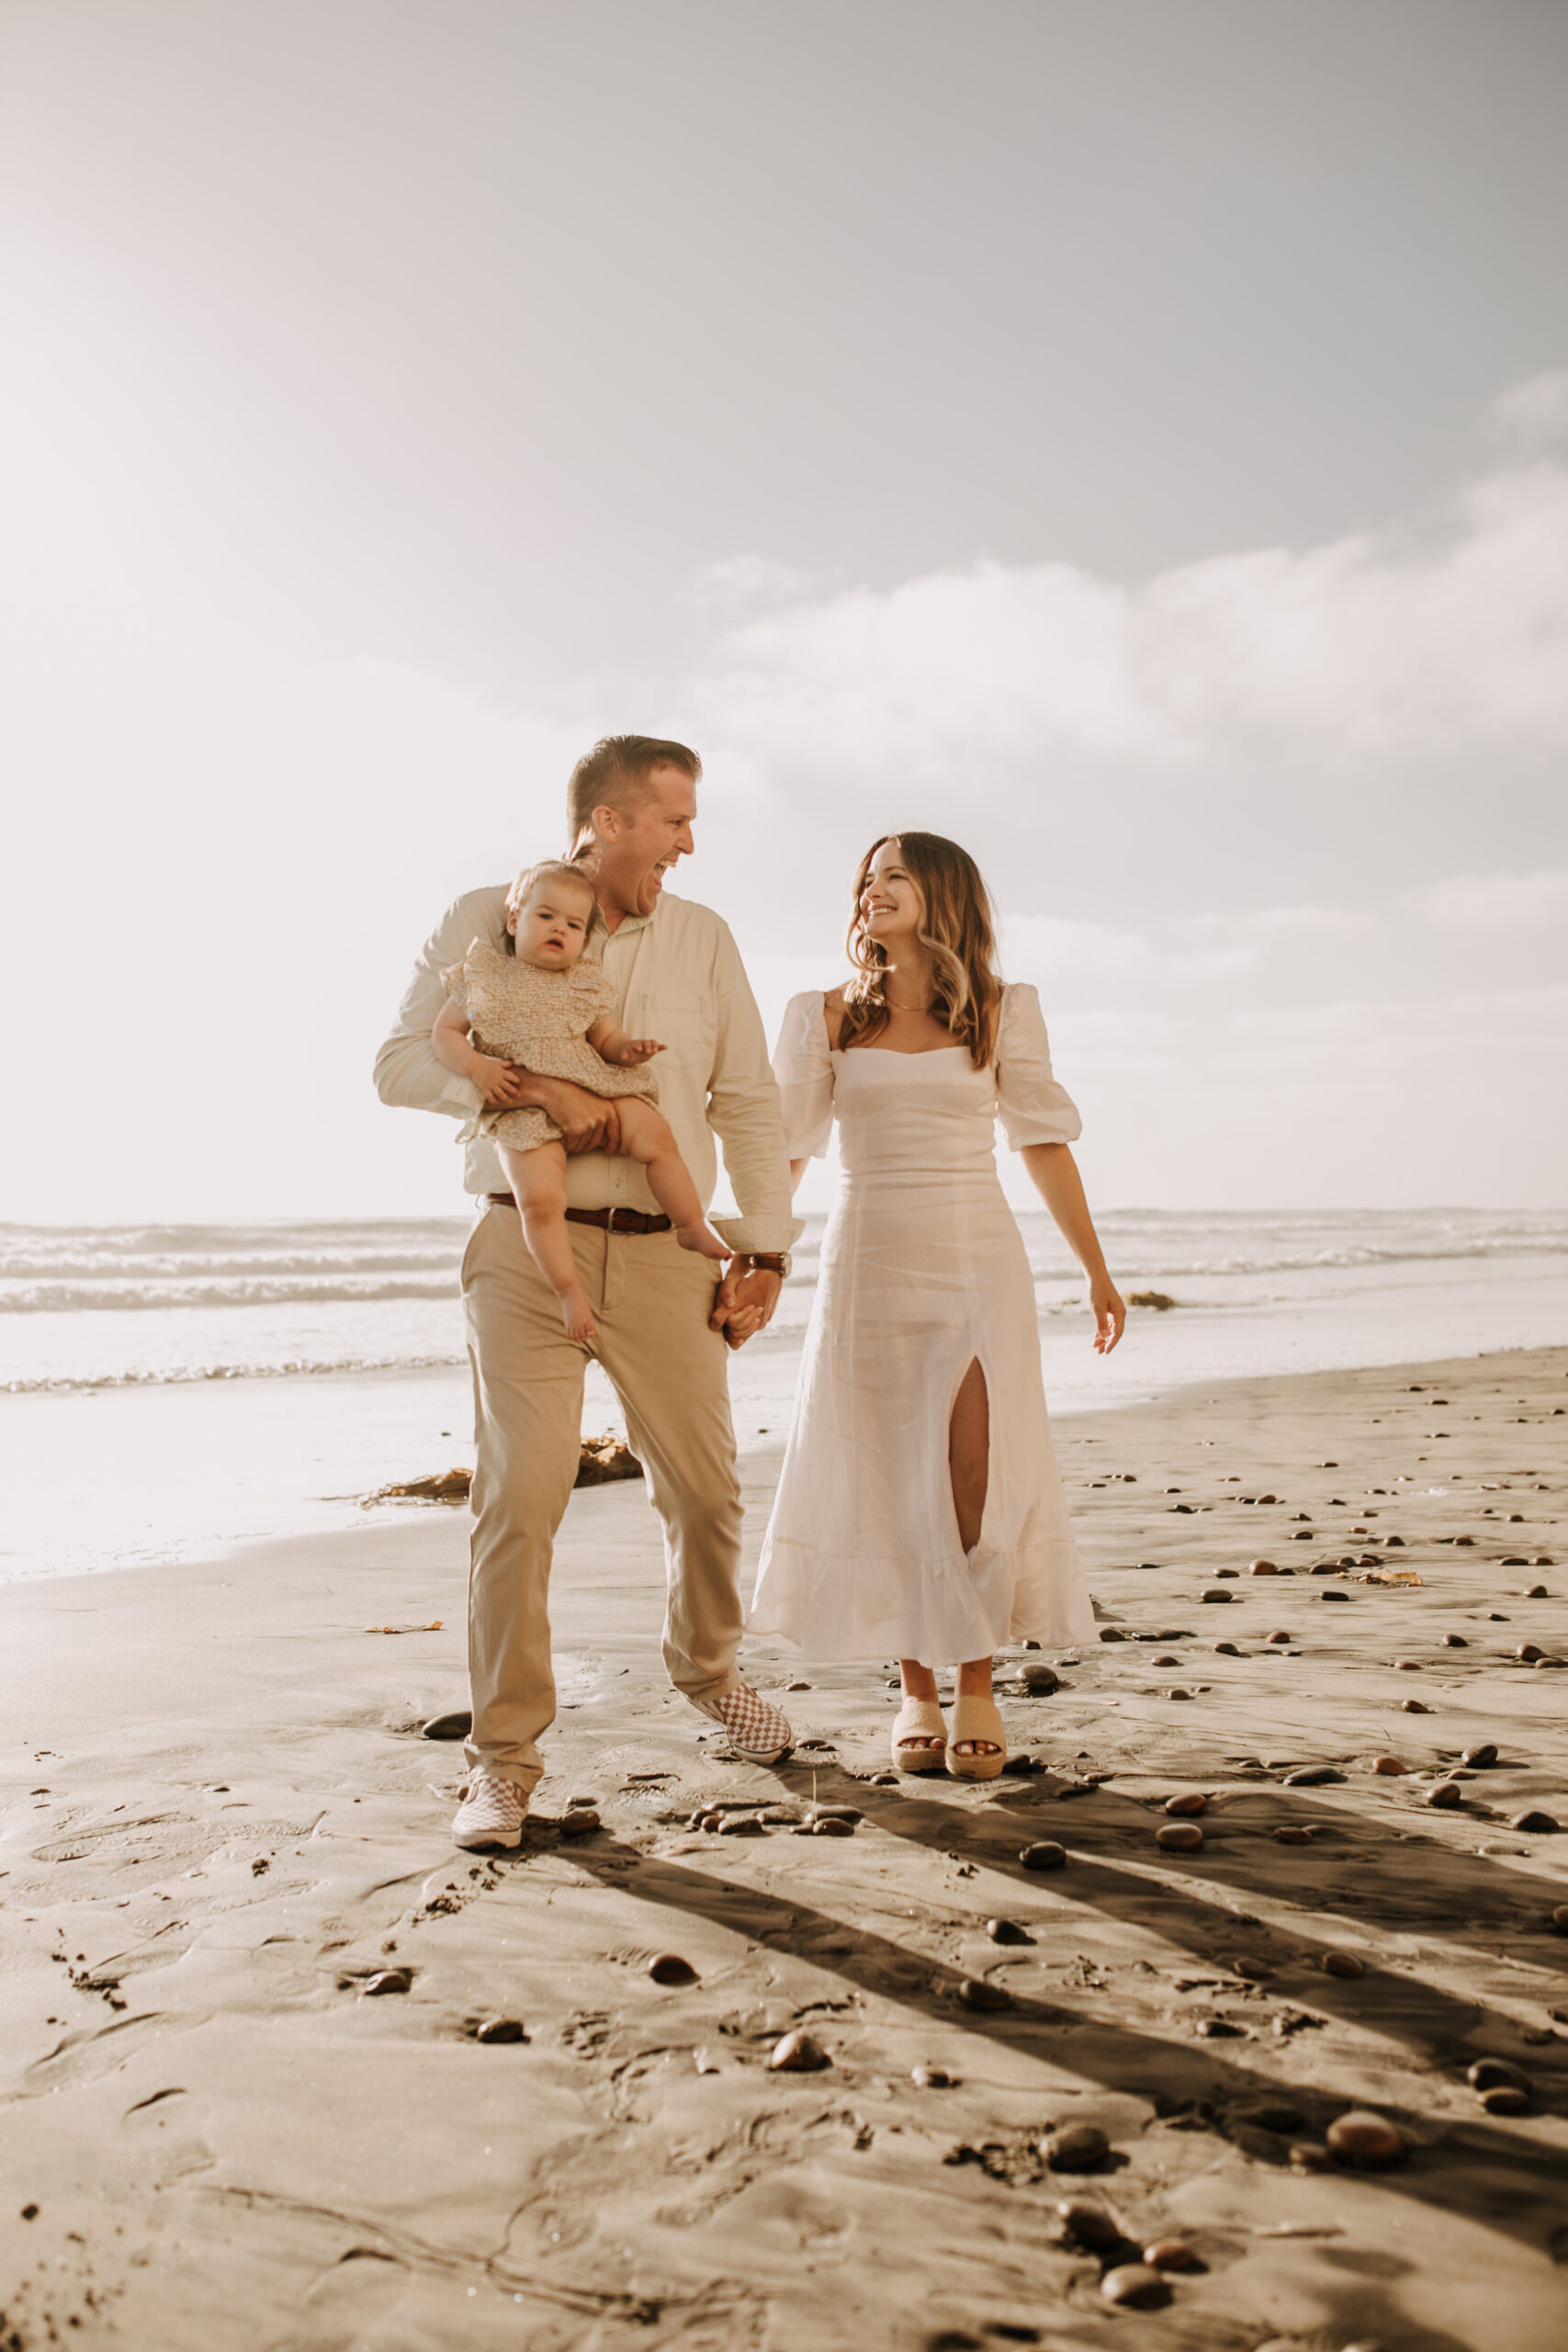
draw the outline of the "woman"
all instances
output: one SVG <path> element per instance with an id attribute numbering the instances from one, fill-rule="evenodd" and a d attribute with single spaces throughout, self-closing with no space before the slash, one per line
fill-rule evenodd
<path id="1" fill-rule="evenodd" d="M 787 1009 L 775 1061 L 795 1183 L 839 1119 L 842 1181 L 826 1232 L 786 1456 L 764 1545 L 750 1623 L 826 1658 L 898 1657 L 903 1697 L 891 1738 L 896 1767 L 984 1781 L 1002 1770 L 1006 1737 L 991 1692 L 991 1654 L 1009 1639 L 1092 1640 L 1095 1624 L 1072 1537 L 1046 1419 L 1032 1275 L 1019 1229 L 999 1186 L 993 1150 L 996 1115 L 1089 1277 L 1097 1351 L 1117 1345 L 1126 1311 L 1108 1274 L 1069 1146 L 1081 1125 L 1071 1101 L 1054 1080 L 1036 990 L 998 981 L 987 892 L 972 858 L 944 838 L 914 831 L 879 840 L 860 866 L 848 945 L 855 974 L 844 988 L 796 997 Z M 957 1667 L 952 1727 L 937 1704 L 937 1665 Z"/>

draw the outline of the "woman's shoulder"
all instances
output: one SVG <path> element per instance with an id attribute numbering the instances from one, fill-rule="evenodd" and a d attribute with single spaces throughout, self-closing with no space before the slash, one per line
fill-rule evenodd
<path id="1" fill-rule="evenodd" d="M 802 1055 L 814 1057 L 817 1051 L 836 1045 L 843 1012 L 843 989 L 826 990 L 818 989 L 799 992 L 787 1001 L 780 1029 L 780 1047 L 795 1058 Z"/>

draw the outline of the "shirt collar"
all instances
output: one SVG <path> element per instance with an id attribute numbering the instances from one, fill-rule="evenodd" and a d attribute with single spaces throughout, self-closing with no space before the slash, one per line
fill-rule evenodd
<path id="1" fill-rule="evenodd" d="M 589 942 L 601 956 L 608 941 L 648 927 L 655 920 L 659 911 L 659 903 L 649 914 L 632 913 L 624 915 L 613 933 L 605 923 L 603 911 L 595 902 L 594 917 Z"/>

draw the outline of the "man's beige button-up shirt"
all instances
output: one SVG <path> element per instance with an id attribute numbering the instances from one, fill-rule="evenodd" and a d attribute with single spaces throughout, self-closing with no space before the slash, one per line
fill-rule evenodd
<path id="1" fill-rule="evenodd" d="M 667 1047 L 652 1063 L 663 1111 L 705 1208 L 717 1180 L 716 1133 L 739 1215 L 713 1220 L 722 1238 L 740 1252 L 784 1250 L 803 1229 L 793 1211 L 777 1087 L 770 1067 L 762 1024 L 728 926 L 709 910 L 663 892 L 651 916 L 626 915 L 612 933 L 598 920 L 590 953 L 600 950 L 616 997 L 615 1018 L 630 1035 L 656 1037 Z M 447 910 L 417 961 L 394 1028 L 377 1056 L 374 1080 L 386 1103 L 470 1118 L 484 1106 L 479 1087 L 441 1065 L 431 1046 L 431 1028 L 446 998 L 439 973 L 462 960 L 475 938 L 504 945 L 506 886 L 467 893 Z M 568 1159 L 568 1205 L 585 1208 L 623 1207 L 658 1214 L 643 1169 L 626 1158 L 590 1152 Z M 508 1190 L 496 1148 L 482 1133 L 466 1143 L 465 1186 L 471 1194 Z"/>

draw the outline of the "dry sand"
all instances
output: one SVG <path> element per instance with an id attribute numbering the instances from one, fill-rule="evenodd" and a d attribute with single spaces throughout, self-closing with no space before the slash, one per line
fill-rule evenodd
<path id="1" fill-rule="evenodd" d="M 1110 1640 L 1082 1651 L 1053 1697 L 1003 1700 L 1012 1742 L 1051 1768 L 975 1789 L 938 1780 L 879 1786 L 891 1702 L 878 1668 L 817 1668 L 751 1645 L 758 1680 L 808 1682 L 789 1700 L 803 1747 L 775 1772 L 731 1763 L 660 1681 L 657 1527 L 636 1486 L 580 1494 L 562 1536 L 555 1600 L 564 1699 L 536 1820 L 518 1858 L 459 1857 L 446 1841 L 460 1754 L 420 1738 L 423 1717 L 462 1702 L 463 1516 L 413 1509 L 400 1525 L 254 1549 L 223 1563 L 18 1586 L 0 1594 L 8 1700 L 0 1911 L 6 2007 L 0 2134 L 0 2344 L 425 2352 L 425 2347 L 1177 2346 L 1194 2352 L 1379 2344 L 1392 2352 L 1555 2352 L 1567 2337 L 1568 2018 L 1568 1835 L 1509 1828 L 1531 1806 L 1568 1822 L 1568 1675 L 1515 1661 L 1519 1644 L 1568 1653 L 1563 1476 L 1568 1351 L 1240 1385 L 1062 1426 L 1062 1457 Z M 1195 2256 L 1160 2309 L 1115 2311 L 1055 2211 L 1067 2196 L 1097 2203 L 1133 2247 L 1177 2235 Z M 705 1800 L 802 1811 L 815 1798 L 864 1814 L 853 1836 L 714 1835 L 686 1826 Z M 1352 2107 L 1393 2120 L 1408 2152 L 1387 2171 L 1322 2168 L 1325 2129 Z M 1495 2054 L 1533 2079 L 1527 2113 L 1487 2113 L 1464 2070 Z M 1052 2173 L 1038 2152 L 1051 2130 L 1081 2122 L 1110 2139 L 1103 2170 Z M 1159 1849 L 1167 1797 L 1206 1794 L 1201 1851 Z M 1436 1811 L 1425 1778 L 1483 1740 L 1502 1755 Z M 803 2025 L 829 2056 L 821 2072 L 768 2072 L 774 2040 Z M 1345 1557 L 1416 1572 L 1404 1588 L 1306 1571 Z M 595 1801 L 603 1828 L 569 1841 L 554 1825 L 575 1796 Z M 752 1556 L 775 1464 L 748 1465 Z M 1069 1859 L 1050 1876 L 1022 1871 L 1020 1849 L 1051 1838 Z M 660 1952 L 687 1960 L 696 1981 L 662 1986 L 646 1970 Z M 514 2017 L 526 2041 L 480 2045 L 472 2026 Z M 1006 1988 L 1009 2007 L 965 2007 L 965 1979 Z M 368 1973 L 401 1965 L 411 1990 L 367 1997 Z M 1359 1957 L 1359 1978 L 1324 1973 L 1328 1949 Z M 991 1917 L 1019 1922 L 1032 1941 L 990 1941 Z M 1281 1785 L 1304 1764 L 1334 1767 L 1325 1784 Z M 1261 1554 L 1295 1577 L 1247 1574 Z"/>

